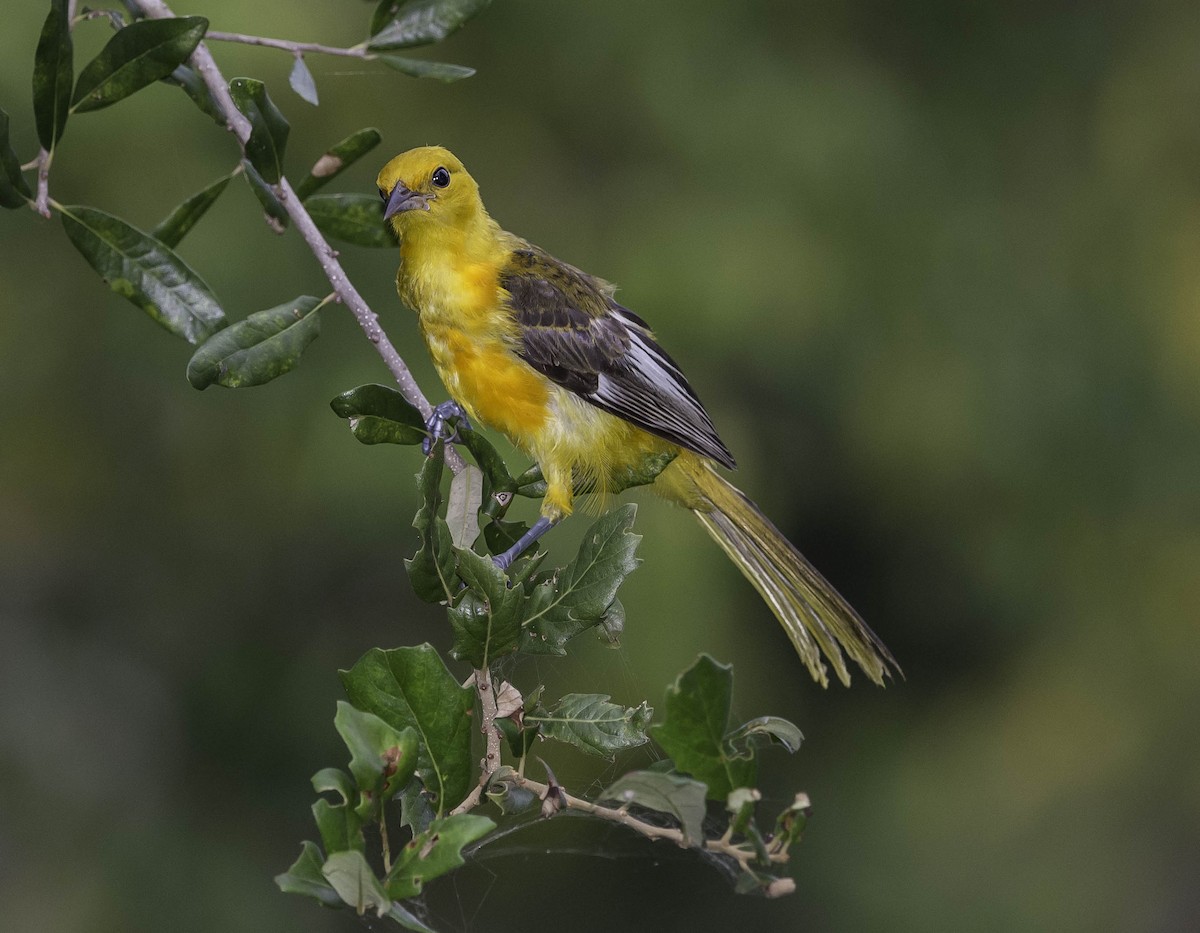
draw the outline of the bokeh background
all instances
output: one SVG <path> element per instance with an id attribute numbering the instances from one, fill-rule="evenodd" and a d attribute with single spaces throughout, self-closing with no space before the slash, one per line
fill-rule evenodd
<path id="1" fill-rule="evenodd" d="M 226 74 L 263 76 L 293 123 L 289 161 L 298 176 L 326 146 L 364 125 L 380 127 L 386 144 L 333 188 L 370 191 L 378 164 L 413 144 L 446 143 L 475 171 L 494 217 L 565 259 L 611 279 L 685 366 L 742 466 L 737 479 L 865 615 L 900 659 L 907 678 L 883 692 L 862 682 L 823 692 L 810 682 L 767 610 L 686 513 L 641 496 L 642 566 L 623 590 L 628 630 L 617 652 L 589 639 L 567 662 L 527 662 L 517 680 L 661 704 L 664 686 L 702 650 L 736 666 L 735 713 L 787 715 L 808 737 L 796 757 L 767 756 L 763 786 L 774 805 L 807 790 L 816 814 L 794 864 L 797 894 L 779 902 L 737 897 L 711 866 L 572 821 L 581 854 L 548 856 L 536 832 L 430 890 L 430 919 L 444 930 L 1186 930 L 1200 917 L 1200 492 L 1200 18 L 1193 3 L 1041 4 L 700 2 L 497 3 L 431 56 L 477 66 L 478 76 L 454 85 L 420 82 L 357 61 L 309 56 L 323 100 L 315 110 L 287 90 L 287 54 L 224 44 L 214 49 Z M 412 546 L 414 450 L 360 447 L 326 405 L 337 392 L 387 375 L 347 314 L 332 311 L 300 370 L 260 390 L 195 392 L 182 377 L 190 350 L 103 286 L 52 222 L 9 211 L 0 218 L 0 897 L 5 929 L 49 931 L 330 931 L 359 929 L 356 919 L 277 892 L 271 880 L 311 837 L 309 774 L 345 759 L 330 720 L 341 693 L 335 672 L 372 646 L 450 642 L 440 613 L 410 598 L 401 562 Z M 108 209 L 143 227 L 235 164 L 235 146 L 173 88 L 162 86 L 69 124 L 51 182 L 56 199 Z M 297 236 L 276 237 L 239 181 L 180 248 L 236 317 L 327 286 Z M 346 45 L 361 39 L 371 4 L 200 1 L 177 7 L 227 30 Z M 0 38 L 0 96 L 23 159 L 35 153 L 28 79 L 45 3 L 7 3 Z M 345 265 L 434 398 L 441 393 L 392 288 L 393 254 L 346 247 Z M 548 750 L 568 785 L 585 791 L 615 772 L 563 750 Z M 108 38 L 98 22 L 77 30 L 77 65 Z"/>

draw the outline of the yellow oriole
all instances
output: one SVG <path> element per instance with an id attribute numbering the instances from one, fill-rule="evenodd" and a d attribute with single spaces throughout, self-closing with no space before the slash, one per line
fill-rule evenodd
<path id="1" fill-rule="evenodd" d="M 822 652 L 844 684 L 850 684 L 842 649 L 878 684 L 898 666 L 888 650 L 852 608 L 745 495 L 717 474 L 714 464 L 732 468 L 736 463 L 677 364 L 658 344 L 646 322 L 613 300 L 614 287 L 565 263 L 501 228 L 485 211 L 476 182 L 452 153 L 441 147 L 422 147 L 403 153 L 386 164 L 376 179 L 387 219 L 400 238 L 399 296 L 416 313 L 435 366 L 452 399 L 470 418 L 499 430 L 538 463 L 548 484 L 539 520 L 524 539 L 496 561 L 504 568 L 545 529 L 571 513 L 575 482 L 585 479 L 602 491 L 607 476 L 636 469 L 650 458 L 677 454 L 652 485 L 658 493 L 690 509 L 774 611 L 815 680 L 828 684 Z M 456 407 L 436 407 L 430 426 L 439 430 Z"/>

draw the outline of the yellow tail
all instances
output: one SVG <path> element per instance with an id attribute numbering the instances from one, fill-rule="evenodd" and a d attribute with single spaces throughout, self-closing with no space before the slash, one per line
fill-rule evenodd
<path id="1" fill-rule="evenodd" d="M 751 582 L 776 615 L 811 674 L 823 687 L 828 685 L 827 671 L 821 659 L 822 652 L 844 685 L 851 682 L 841 649 L 851 657 L 875 684 L 883 685 L 884 677 L 901 672 L 898 664 L 879 638 L 844 599 L 742 492 L 722 478 L 707 460 L 685 451 L 681 453 L 655 484 L 665 495 L 691 508 L 711 536 Z"/>

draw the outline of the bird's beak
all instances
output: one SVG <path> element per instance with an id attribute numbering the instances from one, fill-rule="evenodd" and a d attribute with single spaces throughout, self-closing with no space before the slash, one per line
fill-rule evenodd
<path id="1" fill-rule="evenodd" d="M 412 191 L 403 184 L 398 182 L 393 189 L 386 203 L 384 217 L 385 221 L 402 212 L 417 209 L 429 210 L 429 200 L 434 196 L 420 194 Z"/>

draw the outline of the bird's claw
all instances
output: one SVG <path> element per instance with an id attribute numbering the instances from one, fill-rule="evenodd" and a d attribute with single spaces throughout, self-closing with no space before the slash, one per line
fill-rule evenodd
<path id="1" fill-rule="evenodd" d="M 458 428 L 450 424 L 451 420 L 456 420 L 470 429 L 471 425 L 465 413 L 459 404 L 450 399 L 433 407 L 432 411 L 426 422 L 426 429 L 429 435 L 422 440 L 422 447 L 423 453 L 428 456 L 436 439 L 440 439 L 448 442 L 452 442 L 459 439 Z"/>

